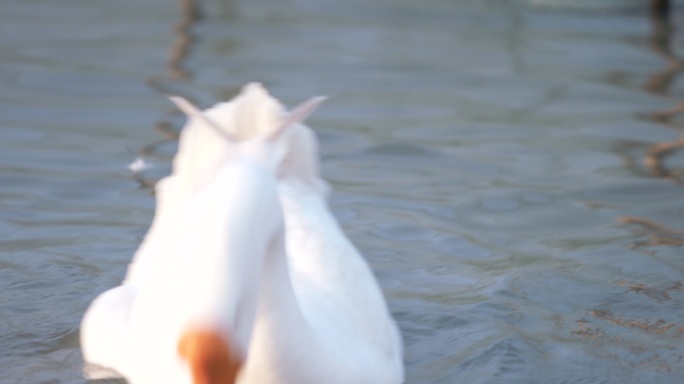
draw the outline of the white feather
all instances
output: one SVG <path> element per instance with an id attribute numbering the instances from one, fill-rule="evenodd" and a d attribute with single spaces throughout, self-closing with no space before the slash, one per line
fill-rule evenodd
<path id="1" fill-rule="evenodd" d="M 314 99 L 290 115 L 258 84 L 249 84 L 230 103 L 223 103 L 205 111 L 183 107 L 191 117 L 183 131 L 172 174 L 157 184 L 157 209 L 153 224 L 130 266 L 125 282 L 97 297 L 84 316 L 80 334 L 85 361 L 114 371 L 92 371 L 100 375 L 123 375 L 132 384 L 191 384 L 188 368 L 175 352 L 181 331 L 190 324 L 201 324 L 221 328 L 238 354 L 246 359 L 236 383 L 245 384 L 291 383 L 296 384 L 319 383 L 339 384 L 350 383 L 391 384 L 403 382 L 401 338 L 370 268 L 338 226 L 326 203 L 326 187 L 318 174 L 317 143 L 310 129 L 300 123 L 322 100 Z M 215 130 L 225 130 L 230 140 Z"/>

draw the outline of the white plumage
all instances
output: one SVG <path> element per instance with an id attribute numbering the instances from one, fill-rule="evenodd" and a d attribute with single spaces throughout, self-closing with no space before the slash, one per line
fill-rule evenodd
<path id="1" fill-rule="evenodd" d="M 182 133 L 172 174 L 157 183 L 157 207 L 153 224 L 135 256 L 122 285 L 101 294 L 86 311 L 81 328 L 81 341 L 87 375 L 96 378 L 123 376 L 132 384 L 189 384 L 348 383 L 391 384 L 403 382 L 402 347 L 399 333 L 368 265 L 340 229 L 326 203 L 327 185 L 319 178 L 317 143 L 312 131 L 300 123 L 322 100 L 313 99 L 288 113 L 260 84 L 247 84 L 235 99 L 202 112 L 183 99 L 173 99 L 191 118 Z"/>

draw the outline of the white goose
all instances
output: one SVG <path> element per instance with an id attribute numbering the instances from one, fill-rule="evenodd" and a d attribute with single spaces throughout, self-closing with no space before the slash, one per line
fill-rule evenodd
<path id="1" fill-rule="evenodd" d="M 371 270 L 341 230 L 326 204 L 327 186 L 318 176 L 317 143 L 310 129 L 300 123 L 323 99 L 314 98 L 288 113 L 260 84 L 247 84 L 235 99 L 202 112 L 181 98 L 171 98 L 190 118 L 182 133 L 172 174 L 156 184 L 157 206 L 154 221 L 121 286 L 108 290 L 95 299 L 85 314 L 81 328 L 81 343 L 88 376 L 92 378 L 124 377 L 132 384 L 188 384 L 349 383 L 390 384 L 403 382 L 402 346 L 399 334 Z"/>

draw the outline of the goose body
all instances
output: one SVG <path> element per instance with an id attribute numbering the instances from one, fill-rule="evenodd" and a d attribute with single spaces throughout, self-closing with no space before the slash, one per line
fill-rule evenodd
<path id="1" fill-rule="evenodd" d="M 87 375 L 93 378 L 124 377 L 132 384 L 191 384 L 348 383 L 391 384 L 403 382 L 402 350 L 400 337 L 378 285 L 365 261 L 341 230 L 326 203 L 327 186 L 318 176 L 317 143 L 311 131 L 300 123 L 321 100 L 312 100 L 288 113 L 258 84 L 247 84 L 235 99 L 201 112 L 182 99 L 174 100 L 191 118 L 182 133 L 172 174 L 157 184 L 157 207 L 153 224 L 133 260 L 123 283 L 97 297 L 83 316 L 81 340 Z"/>

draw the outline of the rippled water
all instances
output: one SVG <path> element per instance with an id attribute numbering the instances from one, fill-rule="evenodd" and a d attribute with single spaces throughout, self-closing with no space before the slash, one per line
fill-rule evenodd
<path id="1" fill-rule="evenodd" d="M 684 184 L 683 117 L 681 113 L 684 35 L 673 27 L 684 21 L 684 14 L 674 13 L 671 24 L 656 21 L 642 8 L 581 8 L 556 7 L 569 1 L 370 0 L 206 1 L 4 0 L 0 5 L 0 383 L 84 383 L 77 335 L 81 314 L 98 293 L 118 283 L 154 212 L 150 182 L 166 173 L 175 148 L 174 136 L 183 121 L 162 94 L 179 92 L 205 106 L 233 95 L 240 84 L 259 79 L 290 105 L 320 93 L 332 98 L 310 121 L 321 138 L 324 175 L 336 188 L 331 204 L 348 232 L 371 262 L 404 334 L 407 383 L 676 383 L 684 376 Z M 156 166 L 141 178 L 134 178 L 126 166 L 139 154 Z"/>

